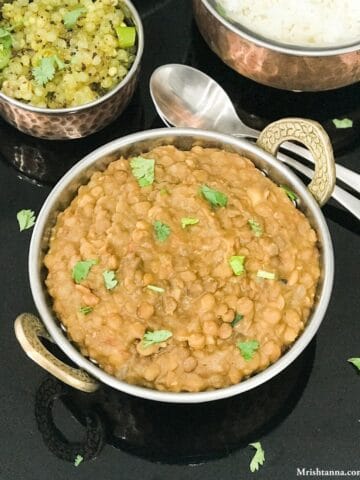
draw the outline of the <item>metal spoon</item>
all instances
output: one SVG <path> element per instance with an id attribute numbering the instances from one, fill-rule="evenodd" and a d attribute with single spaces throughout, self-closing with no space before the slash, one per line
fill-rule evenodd
<path id="1" fill-rule="evenodd" d="M 239 119 L 231 101 L 224 90 L 212 79 L 200 71 L 188 66 L 175 64 L 169 64 L 158 68 L 153 73 L 150 80 L 150 91 L 153 102 L 160 117 L 167 126 L 188 127 L 199 128 L 218 131 L 240 137 L 258 138 L 260 132 L 247 126 Z M 336 185 L 332 197 L 360 220 L 360 200 Z M 360 175 L 340 165 L 336 165 L 337 177 L 342 180 L 353 188 L 360 189 Z M 313 171 L 304 165 L 279 151 L 278 159 L 299 171 L 309 178 L 313 177 Z M 282 144 L 294 148 L 292 151 L 303 156 L 314 163 L 311 154 L 305 149 L 289 142 Z"/>
<path id="2" fill-rule="evenodd" d="M 150 80 L 150 92 L 158 114 L 167 125 L 182 127 L 192 127 L 218 131 L 236 136 L 257 139 L 260 132 L 245 125 L 238 116 L 228 95 L 218 83 L 202 72 L 192 67 L 179 64 L 169 64 L 157 68 L 153 73 Z M 345 183 L 358 192 L 360 192 L 360 175 L 342 166 L 337 164 L 336 169 L 337 178 Z M 292 152 L 314 163 L 311 153 L 306 149 L 296 144 L 289 142 L 283 142 L 282 148 Z"/>

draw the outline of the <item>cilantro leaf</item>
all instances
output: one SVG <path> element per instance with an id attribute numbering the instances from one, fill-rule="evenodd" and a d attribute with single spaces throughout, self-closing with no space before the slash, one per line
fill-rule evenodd
<path id="1" fill-rule="evenodd" d="M 263 230 L 261 225 L 256 221 L 252 219 L 250 219 L 249 218 L 248 223 L 251 229 L 254 233 L 256 237 L 258 237 L 262 236 Z"/>
<path id="2" fill-rule="evenodd" d="M 294 202 L 298 200 L 298 197 L 295 192 L 292 191 L 288 186 L 284 185 L 280 185 L 280 187 L 286 194 L 290 200 Z"/>
<path id="3" fill-rule="evenodd" d="M 25 210 L 20 210 L 17 214 L 17 219 L 19 226 L 20 231 L 22 231 L 30 228 L 35 225 L 36 218 L 33 210 L 27 210 L 23 209 Z"/>
<path id="4" fill-rule="evenodd" d="M 162 222 L 157 220 L 158 221 L 155 221 L 153 225 L 155 233 L 156 238 L 161 242 L 162 242 L 166 241 L 169 236 L 171 232 L 171 228 L 166 224 Z"/>
<path id="5" fill-rule="evenodd" d="M 165 289 L 164 288 L 153 285 L 147 285 L 147 287 L 146 288 L 152 291 L 159 293 L 164 293 L 165 291 Z"/>
<path id="6" fill-rule="evenodd" d="M 229 263 L 235 275 L 238 276 L 242 275 L 245 271 L 244 263 L 245 259 L 245 256 L 233 256 L 229 258 Z"/>
<path id="7" fill-rule="evenodd" d="M 275 280 L 276 276 L 275 273 L 271 272 L 263 271 L 265 270 L 258 270 L 256 276 L 257 274 L 257 277 L 270 280 Z"/>
<path id="8" fill-rule="evenodd" d="M 86 279 L 89 273 L 91 268 L 98 263 L 98 261 L 93 259 L 90 260 L 80 261 L 75 264 L 72 270 L 72 277 L 74 281 L 78 284 L 82 281 Z"/>
<path id="9" fill-rule="evenodd" d="M 190 225 L 194 225 L 198 223 L 199 223 L 199 219 L 190 217 L 185 217 L 181 218 L 181 224 L 183 229 Z"/>
<path id="10" fill-rule="evenodd" d="M 233 328 L 245 317 L 242 314 L 236 313 L 234 318 L 231 323 L 231 325 Z"/>
<path id="11" fill-rule="evenodd" d="M 0 70 L 1 70 L 7 66 L 10 60 L 11 56 L 11 52 L 12 44 L 13 42 L 11 33 L 5 28 L 1 27 L 0 28 Z"/>
<path id="12" fill-rule="evenodd" d="M 103 272 L 103 274 L 104 284 L 107 290 L 111 290 L 115 288 L 118 284 L 118 279 L 117 281 L 115 273 L 116 272 L 107 270 Z"/>
<path id="13" fill-rule="evenodd" d="M 360 370 L 360 358 L 349 358 L 347 361 L 351 363 L 359 370 Z"/>
<path id="14" fill-rule="evenodd" d="M 258 349 L 260 345 L 260 343 L 256 340 L 252 340 L 248 341 L 242 342 L 237 342 L 236 345 L 239 349 L 243 358 L 247 361 L 252 359 L 254 355 L 254 354 Z"/>
<path id="15" fill-rule="evenodd" d="M 84 459 L 83 456 L 82 456 L 78 454 L 75 459 L 74 462 L 74 466 L 77 467 L 82 463 Z"/>
<path id="16" fill-rule="evenodd" d="M 353 122 L 352 120 L 348 118 L 343 118 L 345 119 L 333 119 L 332 121 L 336 128 L 339 129 L 343 129 L 352 128 L 353 126 Z"/>
<path id="17" fill-rule="evenodd" d="M 131 159 L 130 164 L 132 171 L 132 173 L 137 180 L 140 187 L 150 186 L 154 181 L 155 165 L 155 160 L 151 159 L 144 158 L 140 156 Z"/>
<path id="18" fill-rule="evenodd" d="M 32 69 L 32 72 L 35 80 L 38 85 L 43 86 L 49 81 L 53 79 L 56 71 L 56 66 L 60 70 L 65 68 L 65 64 L 56 56 L 58 55 L 53 55 L 53 56 L 42 58 L 37 66 Z"/>
<path id="19" fill-rule="evenodd" d="M 77 21 L 81 15 L 87 12 L 87 9 L 84 7 L 80 7 L 78 8 L 65 13 L 63 17 L 63 21 L 64 25 L 67 30 L 71 30 L 75 25 Z"/>
<path id="20" fill-rule="evenodd" d="M 141 343 L 142 343 L 143 348 L 146 348 L 154 344 L 161 343 L 167 340 L 172 337 L 172 332 L 165 330 L 156 330 L 158 331 L 146 332 L 144 335 Z"/>
<path id="21" fill-rule="evenodd" d="M 85 315 L 86 315 L 90 314 L 93 310 L 93 308 L 89 306 L 84 306 L 79 308 L 79 312 Z"/>
<path id="22" fill-rule="evenodd" d="M 228 202 L 228 197 L 223 193 L 215 190 L 211 188 L 206 185 L 202 185 L 200 189 L 200 191 L 204 198 L 214 207 L 226 207 Z"/>
<path id="23" fill-rule="evenodd" d="M 121 26 L 123 25 L 116 27 L 116 30 L 115 28 L 117 34 L 119 47 L 123 49 L 132 47 L 135 45 L 136 37 L 136 29 L 135 27 L 127 26 Z"/>
<path id="24" fill-rule="evenodd" d="M 263 450 L 260 442 L 256 442 L 254 443 L 248 444 L 253 447 L 256 451 L 251 461 L 250 466 L 250 471 L 253 473 L 259 470 L 259 467 L 263 465 L 265 461 L 265 454 L 264 450 Z"/>

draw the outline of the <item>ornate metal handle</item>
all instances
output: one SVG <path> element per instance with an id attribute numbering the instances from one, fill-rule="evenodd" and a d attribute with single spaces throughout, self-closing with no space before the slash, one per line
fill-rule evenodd
<path id="1" fill-rule="evenodd" d="M 31 359 L 51 374 L 63 382 L 79 390 L 86 392 L 93 392 L 99 388 L 99 383 L 92 378 L 88 373 L 82 370 L 71 367 L 61 361 L 48 351 L 38 337 L 42 337 L 51 340 L 51 338 L 40 320 L 34 315 L 27 313 L 23 313 L 16 318 L 14 326 L 17 339 L 25 352 Z"/>
<path id="2" fill-rule="evenodd" d="M 321 125 L 315 121 L 298 118 L 285 118 L 270 124 L 262 131 L 257 141 L 258 146 L 275 156 L 281 144 L 288 140 L 295 140 L 305 145 L 311 152 L 315 161 L 315 172 L 313 178 L 308 187 L 310 191 L 320 206 L 324 205 L 331 196 L 335 185 L 336 179 L 335 164 L 333 152 L 329 137 Z"/>

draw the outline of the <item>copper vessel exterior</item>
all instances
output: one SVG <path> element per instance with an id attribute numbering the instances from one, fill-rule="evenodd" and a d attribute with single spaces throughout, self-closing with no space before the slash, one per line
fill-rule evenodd
<path id="1" fill-rule="evenodd" d="M 137 31 L 137 37 L 138 45 L 135 60 L 127 75 L 119 85 L 102 97 L 91 103 L 72 108 L 56 109 L 37 108 L 13 99 L 0 92 L 0 115 L 7 121 L 19 130 L 27 134 L 44 139 L 57 140 L 73 139 L 85 137 L 102 129 L 118 117 L 126 107 L 134 93 L 139 75 L 141 61 L 144 45 L 144 36 L 142 22 L 135 8 L 129 0 L 123 0 L 128 8 Z"/>
<path id="2" fill-rule="evenodd" d="M 202 0 L 193 0 L 193 8 L 196 21 L 200 32 L 211 49 L 229 66 L 239 73 L 259 83 L 280 89 L 298 91 L 318 91 L 335 89 L 352 84 L 360 80 L 360 49 L 332 55 L 321 55 L 317 56 L 307 54 L 305 49 L 302 55 L 283 52 L 273 48 L 271 44 L 267 47 L 251 41 L 241 34 L 240 30 L 231 29 L 214 15 Z"/>

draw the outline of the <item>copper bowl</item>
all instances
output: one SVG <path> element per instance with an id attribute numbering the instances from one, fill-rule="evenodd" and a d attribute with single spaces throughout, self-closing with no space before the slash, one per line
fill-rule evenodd
<path id="1" fill-rule="evenodd" d="M 144 44 L 144 36 L 142 23 L 139 14 L 130 0 L 123 0 L 130 14 L 129 18 L 136 28 L 137 32 L 137 50 L 134 62 L 126 76 L 118 85 L 103 96 L 89 103 L 75 107 L 55 109 L 37 107 L 11 98 L 0 91 L 0 115 L 8 122 L 24 133 L 40 138 L 54 140 L 74 139 L 87 136 L 105 127 L 121 114 L 129 102 L 135 90 L 139 74 L 141 60 Z"/>
<path id="2" fill-rule="evenodd" d="M 216 8 L 217 0 L 193 0 L 193 8 L 196 21 L 202 35 L 209 46 L 224 62 L 239 73 L 262 84 L 281 89 L 296 91 L 315 91 L 330 90 L 352 84 L 360 80 L 360 42 L 341 47 L 321 48 L 314 48 L 285 45 L 260 37 L 237 24 L 235 25 L 220 15 Z"/>

